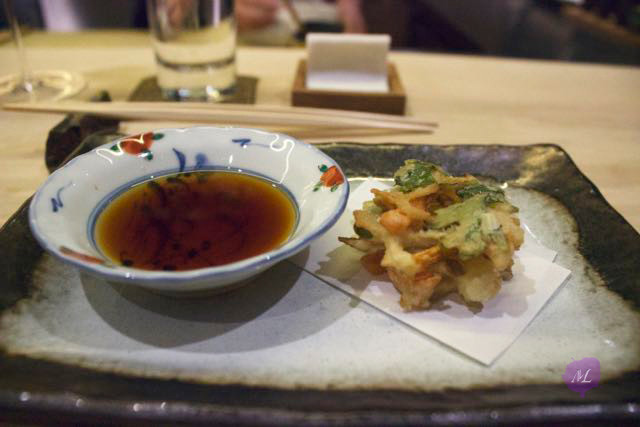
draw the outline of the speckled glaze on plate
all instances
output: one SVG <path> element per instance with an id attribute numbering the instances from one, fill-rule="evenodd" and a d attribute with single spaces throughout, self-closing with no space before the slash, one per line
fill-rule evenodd
<path id="1" fill-rule="evenodd" d="M 518 376 L 513 372 L 505 372 L 505 383 L 494 386 L 451 386 L 437 391 L 410 391 L 393 385 L 354 389 L 281 388 L 277 386 L 219 385 L 105 372 L 23 356 L 0 353 L 0 419 L 45 423 L 53 417 L 59 422 L 137 422 L 156 425 L 160 423 L 297 425 L 338 423 L 343 424 L 422 425 L 509 423 L 513 424 L 598 422 L 603 420 L 617 425 L 638 424 L 640 411 L 638 391 L 640 383 L 638 366 L 608 378 L 582 398 L 561 383 L 535 380 L 545 375 Z M 595 288 L 617 295 L 626 309 L 637 312 L 640 302 L 640 237 L 626 221 L 606 203 L 598 191 L 559 147 L 550 144 L 521 147 L 499 146 L 369 146 L 354 144 L 328 144 L 320 147 L 341 165 L 348 176 L 389 176 L 405 158 L 427 159 L 441 164 L 453 174 L 468 172 L 543 192 L 563 204 L 573 218 L 578 234 L 576 253 L 584 256 L 594 270 L 573 273 L 600 276 L 593 279 Z M 15 310 L 17 301 L 33 294 L 31 274 L 43 253 L 29 232 L 24 206 L 4 227 L 0 235 L 0 271 L 4 279 L 0 294 L 0 310 L 5 313 Z M 626 363 L 638 356 L 621 352 Z"/>

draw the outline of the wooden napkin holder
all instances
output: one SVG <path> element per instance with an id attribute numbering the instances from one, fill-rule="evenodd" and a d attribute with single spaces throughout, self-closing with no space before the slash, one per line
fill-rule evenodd
<path id="1" fill-rule="evenodd" d="M 384 93 L 364 92 L 353 92 L 322 90 L 311 90 L 306 87 L 307 64 L 305 59 L 301 59 L 298 65 L 292 90 L 292 105 L 297 106 L 339 109 L 403 115 L 405 111 L 406 95 L 395 66 L 392 62 L 387 63 L 388 71 L 389 92 Z"/>

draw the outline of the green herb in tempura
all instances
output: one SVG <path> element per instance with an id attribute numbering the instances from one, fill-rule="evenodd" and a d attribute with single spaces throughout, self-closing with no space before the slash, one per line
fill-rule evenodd
<path id="1" fill-rule="evenodd" d="M 464 200 L 466 200 L 476 195 L 481 194 L 485 194 L 484 201 L 489 204 L 501 202 L 505 202 L 505 197 L 504 193 L 501 189 L 492 187 L 480 183 L 476 183 L 464 187 L 458 190 L 456 194 Z"/>
<path id="2" fill-rule="evenodd" d="M 444 173 L 440 168 L 433 164 L 428 162 L 424 162 L 417 160 L 407 160 L 403 166 L 397 170 L 397 171 L 394 175 L 395 185 L 404 193 L 410 192 L 417 188 L 429 185 L 436 182 L 436 177 L 433 173 Z"/>

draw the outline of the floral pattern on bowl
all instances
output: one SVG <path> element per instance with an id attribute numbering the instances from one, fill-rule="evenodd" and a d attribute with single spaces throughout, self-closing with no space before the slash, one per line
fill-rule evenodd
<path id="1" fill-rule="evenodd" d="M 153 159 L 153 154 L 150 149 L 152 144 L 156 141 L 162 139 L 165 135 L 162 133 L 146 132 L 146 133 L 129 136 L 120 140 L 109 148 L 116 153 L 123 152 L 132 155 L 142 157 L 149 161 Z"/>
<path id="2" fill-rule="evenodd" d="M 329 187 L 332 192 L 337 190 L 339 186 L 345 182 L 345 178 L 341 171 L 335 166 L 328 166 L 324 164 L 317 167 L 322 173 L 319 180 L 314 187 L 314 191 L 318 191 L 322 187 Z"/>
<path id="3" fill-rule="evenodd" d="M 181 129 L 165 129 L 122 138 L 76 158 L 50 176 L 37 192 L 31 203 L 29 213 L 31 230 L 42 246 L 53 255 L 89 273 L 113 282 L 123 282 L 170 293 L 184 293 L 223 289 L 257 274 L 275 263 L 300 251 L 332 226 L 343 212 L 350 188 L 339 166 L 329 157 L 314 147 L 286 135 L 251 129 L 227 127 L 194 127 Z M 160 176 L 200 170 L 241 172 L 266 179 L 286 191 L 296 206 L 298 221 L 295 231 L 285 244 L 269 252 L 227 265 L 177 272 L 141 270 L 115 264 L 104 256 L 95 241 L 94 231 L 96 220 L 105 205 L 133 185 Z M 329 191 L 318 191 L 322 187 Z"/>

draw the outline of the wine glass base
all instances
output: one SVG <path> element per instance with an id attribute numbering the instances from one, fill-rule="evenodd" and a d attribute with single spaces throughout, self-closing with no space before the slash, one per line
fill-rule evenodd
<path id="1" fill-rule="evenodd" d="M 75 95 L 85 87 L 86 83 L 83 77 L 77 73 L 59 70 L 41 70 L 32 72 L 30 78 L 25 81 L 17 74 L 0 77 L 0 102 L 4 103 L 13 102 L 23 102 L 54 101 Z"/>

